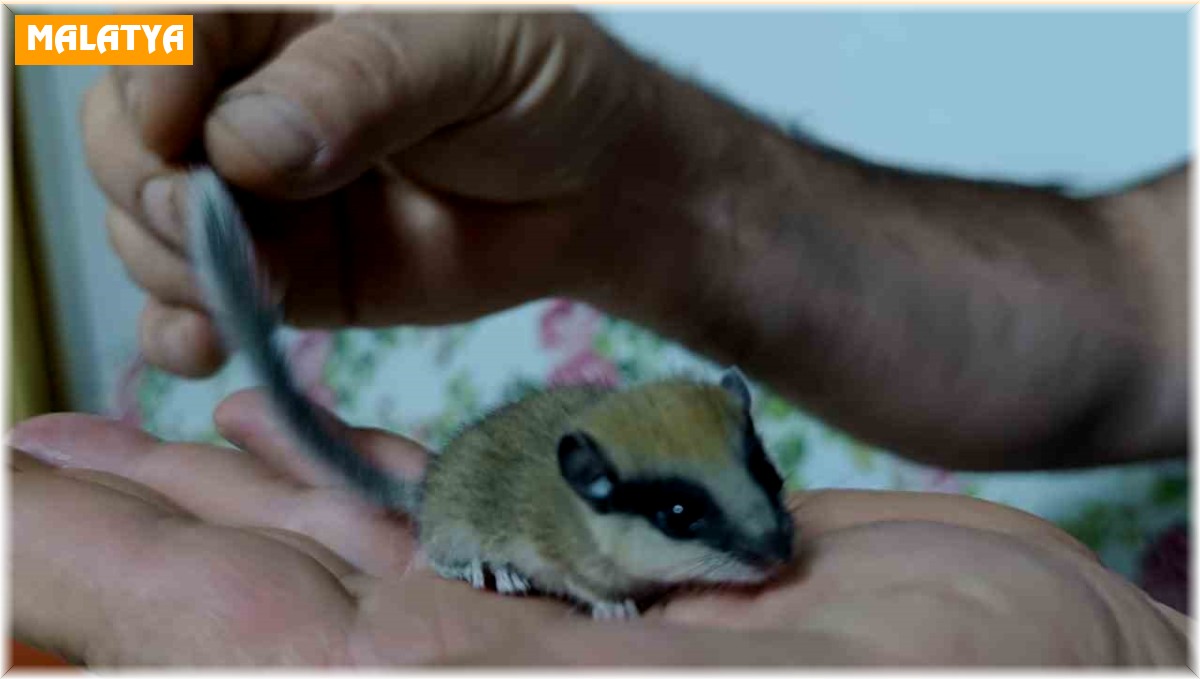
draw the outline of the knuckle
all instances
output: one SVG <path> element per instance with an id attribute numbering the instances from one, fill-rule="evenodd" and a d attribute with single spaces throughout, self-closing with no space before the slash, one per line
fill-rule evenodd
<path id="1" fill-rule="evenodd" d="M 137 283 L 143 287 L 141 278 L 144 261 L 135 245 L 138 228 L 134 223 L 119 215 L 116 209 L 110 209 L 106 221 L 108 241 L 129 276 Z"/>
<path id="2" fill-rule="evenodd" d="M 108 79 L 112 76 L 106 75 L 97 79 L 85 92 L 78 113 L 78 120 L 82 134 L 86 156 L 94 171 L 101 152 L 101 146 L 105 136 L 101 132 L 111 116 L 105 88 L 109 86 Z"/>
<path id="3" fill-rule="evenodd" d="M 89 125 L 97 109 L 97 100 L 104 76 L 98 78 L 84 91 L 78 113 L 80 122 L 84 129 L 88 129 Z"/>
<path id="4" fill-rule="evenodd" d="M 135 223 L 120 217 L 109 217 L 108 240 L 127 274 L 138 286 L 148 291 L 153 291 L 158 286 L 150 275 L 149 258 L 154 257 L 153 253 L 147 253 L 140 243 L 144 235 Z"/>
<path id="5" fill-rule="evenodd" d="M 165 302 L 193 307 L 201 305 L 199 292 L 190 275 L 185 263 L 163 248 L 144 227 L 116 209 L 110 209 L 107 220 L 108 226 L 108 240 L 130 279 L 138 286 Z"/>

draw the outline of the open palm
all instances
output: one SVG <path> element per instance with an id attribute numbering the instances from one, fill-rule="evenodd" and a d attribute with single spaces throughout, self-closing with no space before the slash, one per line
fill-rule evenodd
<path id="1" fill-rule="evenodd" d="M 795 495 L 791 502 L 806 550 L 801 569 L 773 587 L 755 592 L 714 590 L 675 595 L 632 621 L 595 622 L 564 603 L 539 597 L 510 598 L 439 578 L 422 565 L 416 541 L 404 517 L 385 516 L 348 492 L 291 447 L 272 426 L 260 394 L 249 392 L 232 396 L 216 413 L 220 433 L 250 454 L 206 445 L 165 443 L 111 421 L 84 415 L 50 415 L 23 423 L 13 433 L 14 458 L 13 602 L 16 635 L 92 666 L 169 665 L 335 665 L 382 666 L 402 664 L 672 665 L 689 664 L 1026 664 L 1186 662 L 1186 645 L 1175 616 L 1099 565 L 1088 551 L 1049 524 L 1021 512 L 966 498 L 923 494 L 834 491 Z M 374 430 L 347 430 L 361 448 L 395 473 L 419 474 L 425 452 L 412 442 Z"/>

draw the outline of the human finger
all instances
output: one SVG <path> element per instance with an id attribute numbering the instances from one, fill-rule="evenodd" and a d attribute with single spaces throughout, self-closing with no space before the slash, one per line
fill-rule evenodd
<path id="1" fill-rule="evenodd" d="M 90 666 L 145 665 L 346 663 L 344 640 L 355 603 L 320 561 L 267 537 L 183 519 L 130 494 L 56 473 L 26 472 L 13 484 L 11 527 L 14 637 Z M 297 645 L 297 634 L 306 641 Z"/>
<path id="2" fill-rule="evenodd" d="M 375 574 L 406 565 L 415 548 L 413 539 L 403 524 L 382 515 L 351 495 L 314 492 L 279 474 L 254 456 L 230 448 L 204 445 L 160 442 L 116 422 L 97 417 L 74 414 L 55 414 L 32 419 L 16 427 L 10 439 L 12 446 L 71 469 L 113 475 L 118 481 L 98 480 L 123 491 L 129 483 L 150 491 L 206 522 L 300 535 L 314 541 L 356 568 Z M 341 576 L 347 574 L 344 568 L 330 568 Z"/>
<path id="3" fill-rule="evenodd" d="M 200 135 L 204 120 L 222 89 L 270 56 L 281 45 L 325 17 L 327 13 L 308 11 L 256 12 L 205 12 L 193 14 L 193 61 L 189 66 L 117 66 L 112 72 L 119 85 L 123 108 L 128 111 L 138 136 L 145 148 L 166 159 L 177 159 Z"/>
<path id="4" fill-rule="evenodd" d="M 185 251 L 186 238 L 181 219 L 179 195 L 172 179 L 177 171 L 158 156 L 143 146 L 128 112 L 123 108 L 113 72 L 107 72 L 86 92 L 80 114 L 86 158 L 93 176 L 110 201 L 177 252 Z"/>
<path id="5" fill-rule="evenodd" d="M 120 208 L 110 207 L 106 219 L 110 242 L 130 277 L 143 289 L 166 305 L 185 307 L 200 311 L 206 310 L 203 297 L 187 259 L 155 237 Z"/>
<path id="6" fill-rule="evenodd" d="M 324 193 L 348 183 L 387 155 L 495 105 L 492 96 L 509 92 L 502 71 L 521 25 L 520 18 L 513 14 L 490 15 L 462 12 L 374 12 L 344 14 L 298 35 L 262 66 L 223 94 L 205 125 L 206 152 L 219 172 L 233 183 L 255 192 L 278 197 L 305 198 Z"/>
<path id="7" fill-rule="evenodd" d="M 189 377 L 204 377 L 215 373 L 224 363 L 226 356 L 219 334 L 210 317 L 203 313 L 189 308 L 170 305 L 151 297 L 146 302 L 139 320 L 139 343 L 146 360 L 151 364 L 178 375 Z"/>

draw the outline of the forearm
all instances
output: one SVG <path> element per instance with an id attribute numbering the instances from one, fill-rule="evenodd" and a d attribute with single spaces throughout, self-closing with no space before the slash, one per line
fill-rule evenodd
<path id="1" fill-rule="evenodd" d="M 616 313 L 638 320 L 724 362 L 735 363 L 832 424 L 871 442 L 926 462 L 964 469 L 1032 468 L 1073 466 L 1182 452 L 1185 429 L 1183 361 L 1166 350 L 1161 291 L 1152 285 L 1153 263 L 1135 252 L 1102 200 L 1075 200 L 1050 191 L 921 175 L 873 166 L 789 137 L 694 88 L 663 77 L 656 95 L 657 124 L 647 127 L 636 146 L 637 168 L 625 183 L 616 222 L 637 245 L 620 265 L 631 286 L 594 295 L 593 301 Z"/>

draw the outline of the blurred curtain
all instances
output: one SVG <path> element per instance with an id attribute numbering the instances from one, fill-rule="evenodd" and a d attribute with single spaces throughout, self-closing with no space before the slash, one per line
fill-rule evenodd
<path id="1" fill-rule="evenodd" d="M 10 257 L 10 311 L 9 379 L 10 399 L 7 425 L 50 410 L 57 406 L 49 370 L 48 329 L 43 326 L 43 297 L 37 279 L 37 249 L 33 231 L 36 225 L 25 208 L 31 204 L 23 182 L 17 178 L 27 176 L 23 171 L 22 127 L 19 107 L 13 95 L 13 152 L 7 155 L 10 183 L 3 188 L 10 196 L 9 233 Z M 17 668 L 63 666 L 64 662 L 56 657 L 9 640 L 9 666 Z"/>
<path id="2" fill-rule="evenodd" d="M 39 305 L 38 287 L 35 282 L 35 271 L 28 227 L 20 206 L 23 202 L 20 196 L 14 194 L 11 206 L 10 254 L 11 258 L 11 288 L 10 403 L 9 422 L 15 422 L 50 410 L 52 393 L 47 367 L 45 337 Z M 10 186 L 8 191 L 17 194 L 15 187 Z"/>
<path id="3" fill-rule="evenodd" d="M 30 175 L 25 170 L 28 149 L 25 143 L 23 114 L 18 97 L 12 96 L 12 153 L 8 154 L 10 184 L 3 189 L 10 194 L 10 282 L 11 324 L 9 352 L 10 378 L 10 406 L 7 414 L 9 424 L 53 409 L 59 405 L 52 375 L 53 331 L 45 325 L 46 297 L 39 276 L 40 251 L 37 235 L 38 224 L 26 179 Z M 17 68 L 13 79 L 14 91 L 20 87 L 21 76 Z"/>

